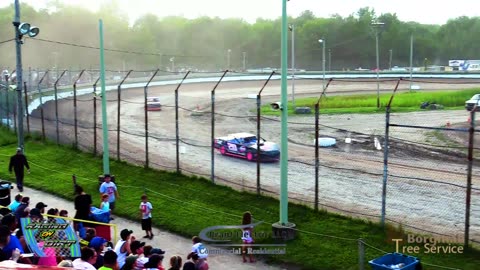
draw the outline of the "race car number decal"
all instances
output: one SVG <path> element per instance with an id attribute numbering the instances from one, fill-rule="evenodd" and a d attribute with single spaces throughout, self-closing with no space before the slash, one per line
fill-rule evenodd
<path id="1" fill-rule="evenodd" d="M 228 149 L 231 151 L 237 151 L 237 146 L 235 144 L 231 143 L 227 143 Z"/>

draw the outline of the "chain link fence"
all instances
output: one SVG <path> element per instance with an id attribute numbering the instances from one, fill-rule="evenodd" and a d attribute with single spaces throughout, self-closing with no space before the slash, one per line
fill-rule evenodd
<path id="1" fill-rule="evenodd" d="M 315 121 L 313 114 L 289 116 L 289 199 L 300 204 L 354 216 L 377 220 L 382 218 L 382 195 L 386 161 L 388 165 L 385 200 L 386 221 L 423 233 L 445 235 L 462 239 L 464 235 L 466 208 L 467 161 L 465 140 L 469 133 L 462 130 L 440 130 L 436 128 L 467 124 L 468 116 L 466 112 L 442 110 L 413 113 L 391 113 L 390 118 L 388 154 L 385 150 L 386 115 L 382 113 L 329 115 L 320 108 L 318 137 L 336 139 L 336 147 L 318 149 L 318 179 L 315 175 L 316 156 L 315 151 Z M 278 163 L 261 163 L 259 172 L 254 162 L 222 155 L 214 147 L 213 139 L 233 133 L 244 132 L 255 134 L 260 123 L 261 137 L 268 141 L 280 143 L 280 117 L 262 112 L 258 118 L 256 104 L 261 89 L 261 106 L 279 100 L 280 76 L 275 73 L 267 83 L 270 74 L 249 74 L 233 72 L 203 73 L 170 73 L 166 71 L 152 70 L 148 71 L 108 71 L 106 77 L 108 86 L 106 91 L 109 151 L 111 158 L 132 162 L 140 165 L 205 177 L 219 184 L 275 197 L 279 195 L 280 167 Z M 88 70 L 67 73 L 62 71 L 59 76 L 38 73 L 31 85 L 27 85 L 29 130 L 51 140 L 97 154 L 102 154 L 103 132 L 99 72 Z M 378 84 L 374 79 L 334 79 L 330 81 L 324 97 L 379 90 L 383 93 L 392 93 L 399 78 L 382 79 Z M 470 229 L 470 241 L 480 241 L 478 185 L 479 177 L 477 166 L 473 166 Z M 320 96 L 324 82 L 321 76 L 298 76 L 296 78 L 297 96 Z M 449 81 L 439 81 L 435 84 L 420 80 L 416 83 L 426 90 L 448 87 Z M 157 96 L 161 102 L 161 111 L 146 111 L 146 99 Z M 477 82 L 472 81 L 455 87 L 472 88 Z M 2 97 L 1 112 L 10 112 L 5 103 Z M 402 83 L 399 90 L 407 90 L 408 83 Z M 382 98 L 381 103 L 384 108 L 389 101 Z"/>

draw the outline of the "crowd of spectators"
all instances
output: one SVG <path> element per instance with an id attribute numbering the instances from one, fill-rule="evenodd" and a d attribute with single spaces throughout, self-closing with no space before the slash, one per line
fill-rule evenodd
<path id="1" fill-rule="evenodd" d="M 186 260 L 182 260 L 181 256 L 175 255 L 165 260 L 166 251 L 160 248 L 149 245 L 137 239 L 132 229 L 121 229 L 120 238 L 117 243 L 113 243 L 97 233 L 97 229 L 94 223 L 82 222 L 69 222 L 68 211 L 55 208 L 50 208 L 43 202 L 36 203 L 34 208 L 31 208 L 32 203 L 29 198 L 18 194 L 7 208 L 1 208 L 0 237 L 0 261 L 10 261 L 18 263 L 45 266 L 56 266 L 77 269 L 88 269 L 117 270 L 130 269 L 139 270 L 148 269 L 171 270 L 193 269 L 208 270 L 208 264 L 206 260 L 206 254 L 201 254 L 200 250 L 202 249 L 200 238 L 196 237 L 192 238 L 192 249 L 187 253 Z M 51 247 L 45 247 L 43 242 L 38 243 L 45 255 L 40 257 L 35 254 L 26 241 L 20 222 L 21 218 L 30 218 L 32 222 L 45 223 L 55 223 L 57 218 L 61 218 L 67 222 L 78 235 L 81 252 L 80 257 L 73 257 L 67 252 L 60 252 Z M 91 206 L 91 197 L 83 191 L 82 187 L 77 187 L 77 196 L 75 200 L 76 217 L 91 221 L 92 217 L 85 213 L 86 206 Z M 149 227 L 144 238 L 151 239 L 153 235 Z M 80 238 L 80 229 L 85 231 Z M 144 195 L 142 200 L 145 205 L 146 198 Z M 140 208 L 141 213 L 145 214 L 144 209 Z M 55 233 L 62 233 L 60 230 Z"/>

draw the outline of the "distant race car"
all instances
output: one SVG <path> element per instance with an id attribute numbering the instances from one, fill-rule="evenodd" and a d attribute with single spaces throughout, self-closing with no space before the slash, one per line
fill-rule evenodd
<path id="1" fill-rule="evenodd" d="M 147 106 L 146 110 L 149 111 L 160 111 L 162 106 L 161 107 L 160 98 L 158 97 L 148 97 L 147 100 Z"/>
<path id="2" fill-rule="evenodd" d="M 226 155 L 238 157 L 246 159 L 250 161 L 258 159 L 257 158 L 260 154 L 260 161 L 278 161 L 280 157 L 280 149 L 278 145 L 272 142 L 268 142 L 263 139 L 260 139 L 260 150 L 258 154 L 257 147 L 257 138 L 255 135 L 247 133 L 233 133 L 235 134 L 230 134 L 224 137 L 215 138 L 214 143 L 215 148 L 219 149 L 219 150 L 222 155 Z"/>

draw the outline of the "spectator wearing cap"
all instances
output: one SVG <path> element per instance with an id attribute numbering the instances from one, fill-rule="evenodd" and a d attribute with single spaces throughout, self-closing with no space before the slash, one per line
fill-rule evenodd
<path id="1" fill-rule="evenodd" d="M 104 181 L 100 186 L 99 190 L 101 194 L 105 194 L 105 193 L 109 195 L 109 201 L 108 199 L 110 209 L 112 213 L 115 208 L 115 200 L 119 198 L 119 194 L 115 183 L 111 182 L 111 178 L 109 174 L 104 175 Z"/>
<path id="2" fill-rule="evenodd" d="M 43 220 L 43 217 L 40 210 L 38 208 L 34 208 L 30 210 L 29 216 L 32 220 L 32 222 L 38 222 Z"/>
<path id="3" fill-rule="evenodd" d="M 148 262 L 144 264 L 144 269 L 149 270 L 164 270 L 162 264 L 164 256 L 157 254 L 152 254 L 150 257 Z"/>
<path id="4" fill-rule="evenodd" d="M 39 210 L 41 214 L 45 214 L 45 208 L 49 206 L 45 204 L 46 203 L 40 202 L 36 204 L 35 208 Z"/>
<path id="5" fill-rule="evenodd" d="M 130 245 L 133 240 L 132 241 L 132 236 L 133 230 L 123 229 L 120 234 L 121 239 L 119 240 L 115 246 L 114 250 L 115 252 L 118 256 L 117 260 L 119 268 L 123 267 L 124 263 L 125 265 L 125 260 L 128 254 L 131 254 Z"/>
<path id="6" fill-rule="evenodd" d="M 14 199 L 14 201 L 13 201 L 8 205 L 8 209 L 12 212 L 15 212 L 18 207 L 21 203 L 21 201 L 23 197 L 23 195 L 21 194 L 17 194 Z"/>
<path id="7" fill-rule="evenodd" d="M 75 269 L 88 270 L 96 270 L 96 269 L 92 264 L 96 261 L 97 255 L 95 251 L 91 248 L 87 247 L 85 247 L 81 249 L 81 257 L 74 260 L 73 262 L 73 266 Z"/>
<path id="8" fill-rule="evenodd" d="M 127 257 L 124 266 L 119 270 L 133 270 L 137 269 L 137 262 L 138 256 L 132 255 L 131 255 Z"/>
<path id="9" fill-rule="evenodd" d="M 117 258 L 118 260 L 118 256 L 115 251 L 109 250 L 105 252 L 104 257 L 104 264 L 103 266 L 98 269 L 100 270 L 119 270 Z"/>
<path id="10" fill-rule="evenodd" d="M 137 240 L 133 240 L 130 245 L 130 249 L 132 253 L 129 255 L 133 255 L 137 256 L 137 262 L 135 268 L 136 269 L 143 269 L 143 264 L 144 266 L 145 261 L 141 260 L 140 259 L 145 257 L 144 252 L 144 250 L 145 242 L 141 242 Z"/>
<path id="11" fill-rule="evenodd" d="M 104 265 L 104 259 L 102 254 L 104 250 L 107 240 L 101 237 L 96 236 L 90 241 L 89 246 L 95 250 L 97 254 L 97 258 L 93 266 L 98 269 L 99 268 Z"/>
<path id="12" fill-rule="evenodd" d="M 23 153 L 23 152 L 22 148 L 17 148 L 16 154 L 11 157 L 10 159 L 9 168 L 9 172 L 12 173 L 12 168 L 14 172 L 16 177 L 16 181 L 17 187 L 20 192 L 24 192 L 23 191 L 24 167 L 27 168 L 28 173 L 30 173 L 30 168 L 26 157 Z"/>

